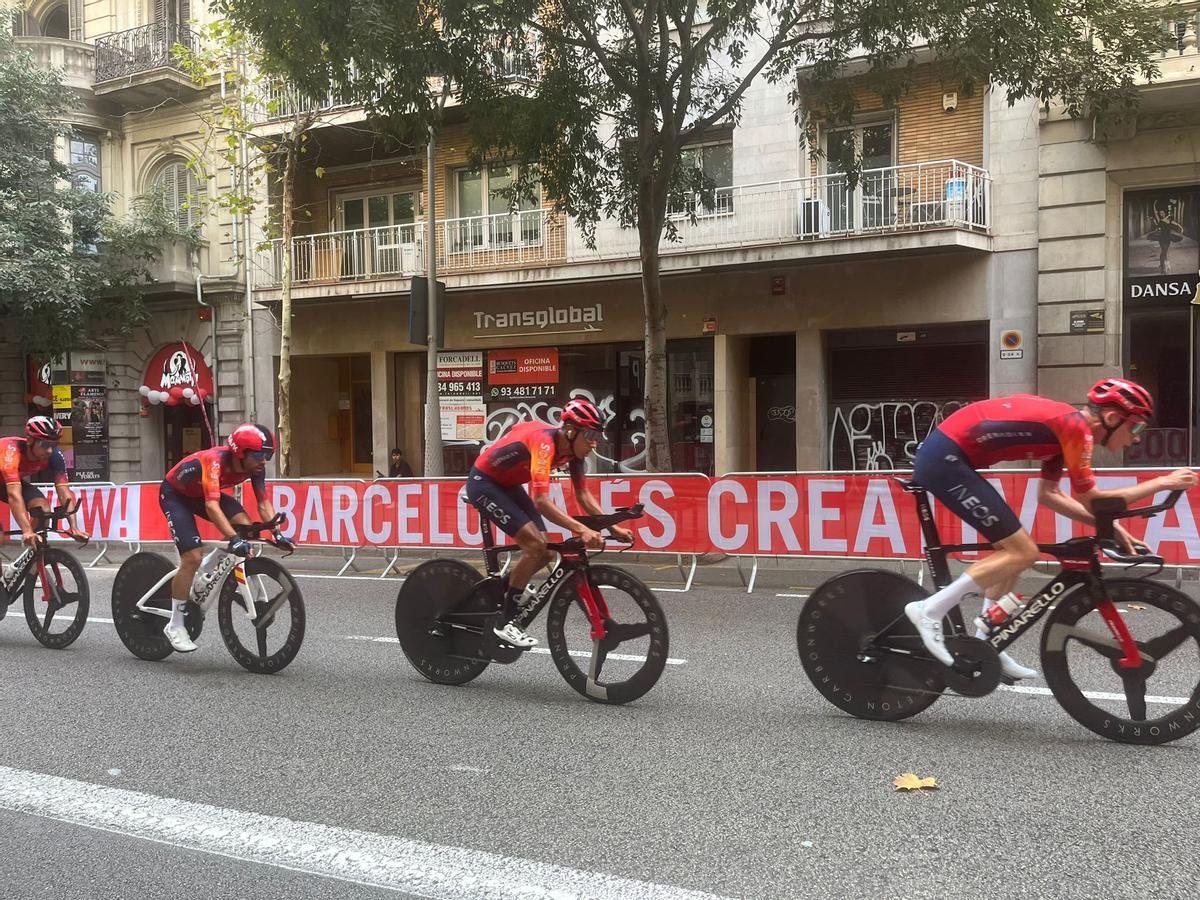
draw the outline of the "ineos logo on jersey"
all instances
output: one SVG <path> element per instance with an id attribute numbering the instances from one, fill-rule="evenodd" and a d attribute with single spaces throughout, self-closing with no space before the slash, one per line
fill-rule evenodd
<path id="1" fill-rule="evenodd" d="M 949 492 L 961 501 L 961 505 L 968 516 L 977 520 L 984 527 L 998 524 L 999 516 L 992 513 L 989 507 L 982 502 L 978 497 L 968 493 L 968 489 L 964 485 L 960 484 L 951 488 Z"/>
<path id="2" fill-rule="evenodd" d="M 488 500 L 483 500 L 478 506 L 483 511 L 487 513 L 489 518 L 497 524 L 502 525 L 508 524 L 511 520 L 511 514 L 494 501 Z"/>

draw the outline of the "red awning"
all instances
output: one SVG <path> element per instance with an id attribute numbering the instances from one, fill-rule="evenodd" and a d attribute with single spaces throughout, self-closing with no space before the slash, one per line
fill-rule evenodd
<path id="1" fill-rule="evenodd" d="M 175 342 L 161 347 L 150 360 L 139 392 L 150 404 L 182 405 L 187 404 L 198 405 L 206 400 L 213 392 L 213 380 L 211 370 L 198 350 L 185 342 Z"/>

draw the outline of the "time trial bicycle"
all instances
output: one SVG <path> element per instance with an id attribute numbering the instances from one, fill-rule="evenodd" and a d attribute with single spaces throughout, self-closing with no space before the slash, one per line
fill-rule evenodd
<path id="1" fill-rule="evenodd" d="M 185 612 L 185 626 L 193 641 L 200 635 L 208 609 L 216 600 L 220 635 L 232 657 L 246 669 L 261 674 L 280 672 L 298 655 L 305 632 L 305 608 L 300 588 L 285 567 L 276 560 L 259 555 L 258 548 L 264 541 L 262 534 L 280 526 L 285 518 L 281 513 L 268 521 L 233 526 L 239 536 L 253 543 L 250 555 L 245 558 L 229 553 L 219 546 L 209 553 L 194 579 Z M 178 570 L 165 556 L 151 552 L 138 552 L 124 561 L 115 577 L 112 594 L 113 619 L 120 639 L 135 656 L 155 662 L 175 652 L 162 630 L 172 614 L 171 582 Z"/>
<path id="2" fill-rule="evenodd" d="M 1191 734 L 1200 724 L 1200 605 L 1175 588 L 1149 578 L 1162 570 L 1164 560 L 1146 551 L 1133 556 L 1120 551 L 1114 538 L 1114 521 L 1134 517 L 1148 518 L 1172 508 L 1182 492 L 1176 491 L 1159 504 L 1129 510 L 1119 498 L 1093 504 L 1096 534 L 1038 547 L 1061 565 L 1061 572 L 979 640 L 967 631 L 960 608 L 953 608 L 944 623 L 946 647 L 955 656 L 954 666 L 946 666 L 929 655 L 903 610 L 908 602 L 925 598 L 931 592 L 901 574 L 887 570 L 865 569 L 843 573 L 824 582 L 804 601 L 797 628 L 797 644 L 803 668 L 816 689 L 835 706 L 860 718 L 894 721 L 910 717 L 930 707 L 947 688 L 963 696 L 978 697 L 992 693 L 1003 681 L 998 655 L 1050 612 L 1041 634 L 1040 657 L 1044 678 L 1055 699 L 1079 724 L 1109 739 L 1132 744 L 1160 744 Z M 990 544 L 942 545 L 925 488 L 896 478 L 915 497 L 925 545 L 924 555 L 935 587 L 951 583 L 947 555 L 993 549 Z M 1142 577 L 1110 577 L 1102 569 L 1101 556 L 1130 567 L 1153 567 Z"/>
<path id="3" fill-rule="evenodd" d="M 657 597 L 633 574 L 614 566 L 592 564 L 581 538 L 546 544 L 559 558 L 557 565 L 531 598 L 527 595 L 514 622 L 524 631 L 548 605 L 547 626 L 548 651 L 561 675 L 578 693 L 598 703 L 623 704 L 641 697 L 657 683 L 667 662 L 669 642 L 666 618 Z M 477 570 L 459 559 L 435 559 L 420 564 L 406 578 L 397 595 L 395 617 L 398 639 L 408 660 L 428 681 L 459 686 L 479 676 L 491 662 L 510 664 L 530 651 L 503 643 L 492 631 L 502 607 L 505 588 L 498 557 L 514 548 L 496 548 L 490 521 L 480 516 L 486 576 L 481 579 Z M 641 504 L 601 516 L 576 516 L 580 523 L 597 532 L 643 515 Z"/>
<path id="4" fill-rule="evenodd" d="M 64 649 L 78 638 L 86 625 L 90 602 L 90 590 L 83 566 L 74 556 L 62 549 L 48 546 L 48 535 L 55 523 L 72 517 L 79 506 L 77 501 L 71 506 L 48 511 L 37 508 L 28 510 L 31 524 L 38 538 L 35 547 L 26 547 L 0 576 L 0 620 L 4 617 L 10 606 L 23 596 L 26 621 L 33 636 L 43 645 L 52 649 Z M 87 539 L 71 534 L 79 545 L 86 545 Z M 20 529 L 4 532 L 8 536 L 20 536 Z"/>

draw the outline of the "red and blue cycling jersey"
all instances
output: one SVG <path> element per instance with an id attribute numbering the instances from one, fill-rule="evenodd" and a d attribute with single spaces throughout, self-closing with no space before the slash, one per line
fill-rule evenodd
<path id="1" fill-rule="evenodd" d="M 519 423 L 481 454 L 474 463 L 476 469 L 503 487 L 513 487 L 528 483 L 530 495 L 535 497 L 548 491 L 552 470 L 566 466 L 575 490 L 583 490 L 586 482 L 584 462 L 569 452 L 559 455 L 556 446 L 557 427 L 538 421 Z"/>
<path id="2" fill-rule="evenodd" d="M 207 501 L 219 501 L 222 488 L 233 487 L 249 479 L 257 497 L 265 497 L 265 469 L 255 474 L 234 471 L 232 465 L 234 457 L 232 451 L 224 447 L 214 447 L 191 454 L 183 459 L 166 474 L 165 480 L 176 492 L 185 497 Z"/>
<path id="3" fill-rule="evenodd" d="M 954 413 L 941 423 L 939 430 L 960 448 L 973 468 L 985 468 L 1002 461 L 1027 460 L 1042 460 L 1041 478 L 1057 482 L 1065 467 L 1074 493 L 1086 493 L 1096 486 L 1092 470 L 1093 434 L 1084 415 L 1071 405 L 1033 395 L 1022 394 L 975 402 Z"/>
<path id="4" fill-rule="evenodd" d="M 68 484 L 65 460 L 60 450 L 54 449 L 46 460 L 38 461 L 31 458 L 27 451 L 28 439 L 23 437 L 10 437 L 0 439 L 0 473 L 2 473 L 5 485 L 31 482 L 31 477 L 44 470 L 48 470 L 54 485 Z"/>

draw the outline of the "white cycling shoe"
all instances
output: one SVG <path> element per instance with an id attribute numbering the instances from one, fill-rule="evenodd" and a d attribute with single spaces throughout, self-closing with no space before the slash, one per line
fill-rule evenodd
<path id="1" fill-rule="evenodd" d="M 193 652 L 197 650 L 197 646 L 191 639 L 184 624 L 174 628 L 172 622 L 168 621 L 167 625 L 163 628 L 163 634 L 168 640 L 175 651 L 183 653 Z"/>
<path id="2" fill-rule="evenodd" d="M 999 655 L 1001 666 L 1001 670 L 1004 675 L 1015 680 L 1021 679 L 1034 678 L 1039 677 L 1039 672 L 1035 669 L 1023 666 L 1015 660 L 1006 652 L 1001 652 Z"/>
<path id="3" fill-rule="evenodd" d="M 954 657 L 945 646 L 942 621 L 924 616 L 924 601 L 917 600 L 906 604 L 904 610 L 907 617 L 917 630 L 925 647 L 934 658 L 948 666 L 954 665 Z"/>
<path id="4" fill-rule="evenodd" d="M 527 649 L 534 646 L 538 643 L 537 639 L 531 636 L 521 629 L 513 622 L 508 622 L 502 627 L 493 628 L 494 633 L 498 638 L 511 646 L 521 649 Z"/>

